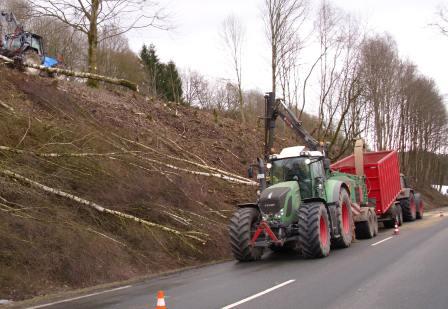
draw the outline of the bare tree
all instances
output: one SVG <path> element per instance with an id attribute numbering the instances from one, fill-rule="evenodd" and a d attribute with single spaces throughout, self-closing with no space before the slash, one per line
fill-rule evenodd
<path id="1" fill-rule="evenodd" d="M 98 72 L 97 65 L 97 58 L 98 46 L 100 42 L 115 36 L 121 35 L 133 29 L 138 29 L 150 27 L 154 27 L 160 29 L 167 29 L 167 16 L 157 1 L 135 0 L 68 0 L 28 0 L 29 5 L 33 8 L 33 16 L 38 17 L 44 16 L 54 18 L 68 25 L 76 30 L 86 35 L 88 44 L 87 61 L 89 74 Z M 90 86 L 97 86 L 97 81 L 89 80 Z"/>
<path id="2" fill-rule="evenodd" d="M 227 50 L 232 62 L 237 84 L 238 92 L 238 97 L 240 114 L 242 123 L 245 124 L 246 120 L 244 110 L 244 101 L 242 87 L 242 49 L 245 37 L 245 31 L 244 27 L 239 19 L 234 15 L 229 15 L 222 23 L 220 36 Z"/>
<path id="3" fill-rule="evenodd" d="M 442 5 L 442 6 L 439 7 L 437 13 L 437 20 L 435 23 L 431 23 L 430 25 L 436 27 L 443 35 L 448 36 L 448 9 L 447 7 Z"/>
<path id="4" fill-rule="evenodd" d="M 297 51 L 298 34 L 298 30 L 305 20 L 308 9 L 308 0 L 265 0 L 264 5 L 264 17 L 266 28 L 266 35 L 271 48 L 271 69 L 272 91 L 275 93 L 278 81 L 279 71 L 282 62 L 285 61 L 293 54 Z"/>

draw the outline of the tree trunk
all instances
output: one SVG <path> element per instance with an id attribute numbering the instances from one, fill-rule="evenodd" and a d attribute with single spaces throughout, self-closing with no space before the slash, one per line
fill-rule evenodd
<path id="1" fill-rule="evenodd" d="M 88 72 L 92 74 L 97 74 L 97 58 L 98 36 L 98 27 L 97 23 L 99 6 L 101 0 L 92 0 L 92 6 L 90 16 L 90 21 L 89 19 L 90 24 L 88 36 Z M 87 84 L 92 87 L 98 87 L 98 80 L 89 79 Z"/>

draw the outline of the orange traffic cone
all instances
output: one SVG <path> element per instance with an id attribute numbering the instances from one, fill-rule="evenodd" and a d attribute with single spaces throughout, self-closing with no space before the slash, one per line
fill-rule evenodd
<path id="1" fill-rule="evenodd" d="M 157 298 L 157 304 L 155 309 L 167 309 L 165 302 L 164 296 L 164 292 L 162 291 L 158 291 Z"/>
<path id="2" fill-rule="evenodd" d="M 394 235 L 399 235 L 399 230 L 398 223 L 395 223 L 394 231 Z"/>

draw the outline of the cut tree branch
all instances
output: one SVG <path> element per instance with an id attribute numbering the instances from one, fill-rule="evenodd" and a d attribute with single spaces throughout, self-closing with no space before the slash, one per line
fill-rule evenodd
<path id="1" fill-rule="evenodd" d="M 130 81 L 123 79 L 113 78 L 91 73 L 83 72 L 78 72 L 70 70 L 57 68 L 51 68 L 40 65 L 37 65 L 29 63 L 22 63 L 23 66 L 31 68 L 36 69 L 52 74 L 57 73 L 55 74 L 60 74 L 79 78 L 95 80 L 117 85 L 125 87 L 137 92 L 139 92 L 138 85 Z M 0 55 L 0 59 L 11 64 L 14 64 L 14 60 L 4 56 Z"/>
<path id="2" fill-rule="evenodd" d="M 120 218 L 127 219 L 137 222 L 147 227 L 156 228 L 161 230 L 175 235 L 179 237 L 187 237 L 195 240 L 205 244 L 206 240 L 202 238 L 190 234 L 197 234 L 193 231 L 187 232 L 182 232 L 178 230 L 162 225 L 139 218 L 135 216 L 118 211 L 106 208 L 95 203 L 66 192 L 56 189 L 47 186 L 25 177 L 12 171 L 5 169 L 0 169 L 0 173 L 6 176 L 27 184 L 42 190 L 49 193 L 62 197 L 94 209 L 99 212 L 104 213 L 110 214 Z"/>

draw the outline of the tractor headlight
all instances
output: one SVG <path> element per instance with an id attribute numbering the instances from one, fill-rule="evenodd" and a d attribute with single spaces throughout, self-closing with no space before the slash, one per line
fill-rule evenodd
<path id="1" fill-rule="evenodd" d="M 274 215 L 274 218 L 277 219 L 281 219 L 281 218 L 284 214 L 284 209 L 282 208 L 278 213 Z"/>

